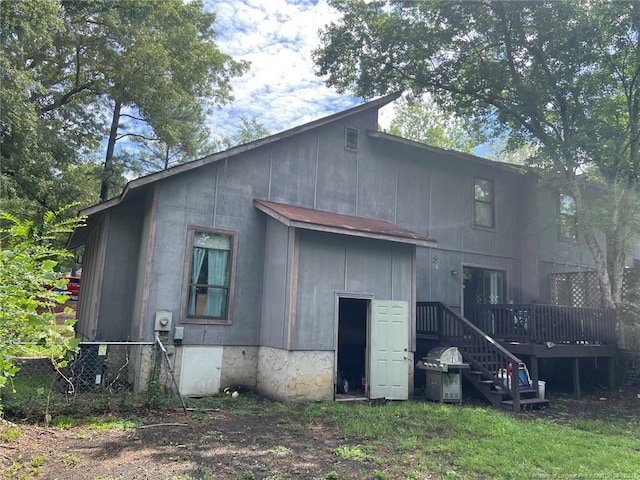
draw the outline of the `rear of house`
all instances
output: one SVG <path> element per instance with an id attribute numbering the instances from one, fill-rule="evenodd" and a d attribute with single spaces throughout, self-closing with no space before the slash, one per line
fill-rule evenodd
<path id="1" fill-rule="evenodd" d="M 436 300 L 447 304 L 460 314 L 475 303 L 548 302 L 550 292 L 543 277 L 556 266 L 578 259 L 586 266 L 582 247 L 574 243 L 563 249 L 542 234 L 557 225 L 555 205 L 551 215 L 536 189 L 536 179 L 515 167 L 464 154 L 433 148 L 376 131 L 378 109 L 398 96 L 389 96 L 249 144 L 130 182 L 120 196 L 81 212 L 89 216 L 87 226 L 73 233 L 69 246 L 85 245 L 82 291 L 79 298 L 77 333 L 82 339 L 100 341 L 152 341 L 157 332 L 170 349 L 182 395 L 210 395 L 229 385 L 244 385 L 281 400 L 324 400 L 347 394 L 371 398 L 405 399 L 412 392 L 417 351 L 415 313 L 417 301 Z"/>

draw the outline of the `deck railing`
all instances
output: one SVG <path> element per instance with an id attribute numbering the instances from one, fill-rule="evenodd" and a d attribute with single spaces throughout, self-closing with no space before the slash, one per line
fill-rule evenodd
<path id="1" fill-rule="evenodd" d="M 513 400 L 513 407 L 517 412 L 520 408 L 520 392 L 519 381 L 507 382 L 507 370 L 510 363 L 513 367 L 519 365 L 521 361 L 480 329 L 445 305 L 439 302 L 418 302 L 416 306 L 416 330 L 418 335 L 432 335 L 437 334 L 439 338 L 458 348 L 466 361 L 470 364 L 473 370 L 482 372 L 484 378 L 492 380 L 496 386 L 508 391 Z"/>
<path id="2" fill-rule="evenodd" d="M 537 304 L 497 304 L 493 305 L 477 305 L 465 308 L 465 317 L 488 335 L 497 340 L 513 342 L 541 344 L 549 342 L 556 344 L 583 344 L 587 345 L 616 344 L 617 340 L 615 328 L 616 320 L 615 311 L 609 309 L 587 308 Z"/>

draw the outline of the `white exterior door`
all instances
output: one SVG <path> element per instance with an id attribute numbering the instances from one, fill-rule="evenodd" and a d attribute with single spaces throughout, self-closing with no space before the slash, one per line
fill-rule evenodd
<path id="1" fill-rule="evenodd" d="M 370 337 L 370 358 L 369 397 L 373 399 L 378 398 L 383 398 L 395 400 L 407 400 L 408 396 L 409 357 L 408 353 L 409 323 L 409 312 L 408 303 L 404 301 L 387 301 L 373 300 L 372 305 L 372 311 Z"/>

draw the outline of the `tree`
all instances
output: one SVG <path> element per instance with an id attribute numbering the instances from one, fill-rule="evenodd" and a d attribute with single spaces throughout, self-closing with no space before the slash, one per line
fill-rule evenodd
<path id="1" fill-rule="evenodd" d="M 139 131 L 141 123 L 172 148 L 177 145 L 180 134 L 175 134 L 176 110 L 183 116 L 179 121 L 189 125 L 202 124 L 204 119 L 202 105 L 208 99 L 222 104 L 230 98 L 229 77 L 242 73 L 247 66 L 221 53 L 213 44 L 214 32 L 212 27 L 215 15 L 203 12 L 200 2 L 185 3 L 179 0 L 156 2 L 139 0 L 116 4 L 127 8 L 111 8 L 106 11 L 83 12 L 86 23 L 93 23 L 94 14 L 102 27 L 99 38 L 107 39 L 96 52 L 96 56 L 105 58 L 110 69 L 105 69 L 105 99 L 111 110 L 110 126 L 100 196 L 101 201 L 107 199 L 116 142 Z"/>
<path id="2" fill-rule="evenodd" d="M 5 0 L 0 3 L 0 64 L 1 68 L 0 99 L 2 106 L 0 147 L 2 175 L 2 203 L 8 198 L 13 206 L 21 201 L 34 211 L 33 218 L 41 217 L 43 211 L 57 208 L 84 194 L 78 187 L 80 182 L 71 182 L 63 189 L 59 180 L 66 172 L 94 160 L 96 152 L 103 149 L 99 199 L 105 200 L 114 184 L 122 181 L 122 175 L 129 166 L 118 162 L 132 157 L 119 153 L 118 142 L 134 147 L 133 138 L 162 143 L 171 154 L 190 155 L 202 133 L 206 109 L 231 100 L 230 79 L 246 70 L 247 64 L 235 61 L 217 49 L 213 27 L 214 15 L 204 12 L 200 1 L 163 0 L 152 2 L 145 0 Z"/>
<path id="3" fill-rule="evenodd" d="M 84 220 L 77 218 L 67 219 L 64 210 L 70 207 L 54 212 L 47 212 L 39 223 L 16 217 L 5 212 L 0 212 L 0 390 L 5 387 L 18 370 L 13 361 L 14 357 L 26 354 L 25 349 L 37 349 L 38 354 L 47 354 L 56 367 L 63 367 L 66 351 L 77 349 L 78 344 L 73 327 L 75 320 L 66 320 L 63 325 L 56 322 L 54 307 L 67 300 L 67 295 L 57 292 L 52 286 L 63 288 L 65 283 L 57 280 L 56 269 L 60 261 L 72 255 L 69 251 L 55 247 L 61 236 L 66 236 Z"/>
<path id="4" fill-rule="evenodd" d="M 485 145 L 487 150 L 484 154 L 486 158 L 497 161 L 525 166 L 538 155 L 538 150 L 536 145 L 532 143 L 523 143 L 518 145 L 510 144 L 508 135 L 495 139 L 493 139 Z"/>
<path id="5" fill-rule="evenodd" d="M 81 165 L 83 156 L 99 145 L 100 122 L 96 121 L 95 112 L 85 106 L 88 89 L 79 79 L 70 73 L 71 68 L 60 59 L 73 57 L 69 52 L 71 46 L 65 34 L 68 29 L 60 10 L 60 3 L 47 0 L 7 0 L 0 3 L 0 110 L 0 164 L 1 172 L 0 195 L 3 205 L 19 206 L 17 213 L 29 211 L 33 218 L 41 218 L 46 210 L 56 210 L 82 195 L 83 183 L 75 181 L 65 183 L 60 180 L 67 170 Z"/>
<path id="6" fill-rule="evenodd" d="M 270 135 L 270 131 L 256 119 L 241 115 L 240 118 L 240 125 L 237 131 L 230 136 L 223 136 L 215 139 L 212 146 L 213 151 L 220 151 L 244 144 L 266 137 Z"/>
<path id="7" fill-rule="evenodd" d="M 185 106 L 178 106 L 168 121 L 158 127 L 160 135 L 152 137 L 137 135 L 132 137 L 136 150 L 135 160 L 128 164 L 128 168 L 133 171 L 142 174 L 165 170 L 171 166 L 193 160 L 211 153 L 213 147 L 209 140 L 210 134 L 207 128 L 199 119 L 200 115 L 190 115 Z"/>
<path id="8" fill-rule="evenodd" d="M 111 111 L 107 120 L 109 129 L 100 194 L 101 201 L 108 199 L 116 152 L 116 142 L 128 137 L 152 135 L 172 148 L 176 148 L 184 137 L 185 126 L 193 128 L 205 120 L 202 105 L 227 102 L 230 97 L 230 77 L 243 73 L 247 64 L 234 61 L 218 50 L 213 41 L 215 34 L 213 27 L 215 15 L 203 11 L 201 2 L 183 2 L 179 0 L 164 0 L 160 2 L 149 2 L 145 0 L 130 0 L 126 2 L 103 1 L 90 3 L 64 2 L 65 7 L 76 23 L 82 24 L 82 62 L 88 66 L 87 71 L 100 73 L 99 93 L 103 108 Z"/>
<path id="9" fill-rule="evenodd" d="M 476 2 L 454 1 L 405 2 L 401 1 L 336 1 L 331 3 L 344 14 L 341 19 L 325 28 L 321 35 L 321 46 L 313 53 L 319 75 L 325 75 L 327 84 L 366 97 L 406 89 L 418 95 L 429 91 L 443 108 L 462 116 L 485 122 L 496 137 L 507 135 L 511 144 L 533 146 L 537 154 L 531 163 L 557 187 L 574 198 L 579 229 L 593 256 L 605 305 L 614 308 L 621 303 L 623 270 L 630 244 L 637 232 L 637 198 L 640 161 L 640 4 L 634 1 L 604 1 L 584 2 L 576 0 L 516 2 L 485 0 Z M 600 195 L 589 195 L 599 189 Z"/>
<path id="10" fill-rule="evenodd" d="M 391 122 L 388 132 L 397 136 L 445 149 L 452 149 L 472 154 L 474 149 L 483 143 L 484 139 L 478 126 L 452 115 L 448 115 L 439 108 L 428 95 L 424 95 L 419 99 L 411 99 L 405 96 L 398 100 L 394 110 L 395 115 Z"/>

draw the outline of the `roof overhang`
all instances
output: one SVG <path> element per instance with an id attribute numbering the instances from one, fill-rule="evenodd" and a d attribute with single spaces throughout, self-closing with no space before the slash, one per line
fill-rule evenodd
<path id="1" fill-rule="evenodd" d="M 94 216 L 92 217 L 88 217 L 84 225 L 76 228 L 71 233 L 68 238 L 66 246 L 68 249 L 73 250 L 85 244 L 88 240 L 95 227 L 97 226 L 100 220 L 101 216 Z"/>
<path id="2" fill-rule="evenodd" d="M 287 226 L 291 227 L 330 233 L 408 244 L 425 247 L 435 247 L 438 243 L 434 240 L 398 226 L 386 221 L 355 216 L 333 213 L 285 204 L 255 199 L 254 204 L 258 209 Z"/>

